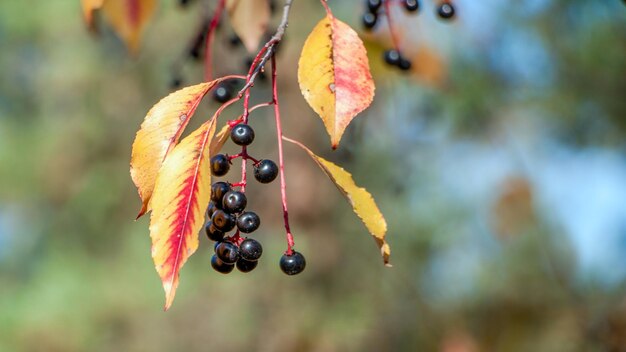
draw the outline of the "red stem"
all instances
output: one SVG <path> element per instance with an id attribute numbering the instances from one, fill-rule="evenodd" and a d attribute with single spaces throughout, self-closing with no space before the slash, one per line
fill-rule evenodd
<path id="1" fill-rule="evenodd" d="M 205 49 L 205 81 L 209 81 L 213 78 L 212 65 L 212 46 L 214 39 L 215 34 L 215 30 L 219 23 L 223 10 L 225 6 L 225 0 L 219 0 L 209 26 L 207 33 Z"/>
<path id="2" fill-rule="evenodd" d="M 290 228 L 287 204 L 286 189 L 286 184 L 284 170 L 284 162 L 282 138 L 283 135 L 278 98 L 276 71 L 276 60 L 273 54 L 271 58 L 272 68 L 272 97 L 273 101 L 277 133 L 279 160 L 280 184 L 284 223 L 287 241 L 287 248 L 286 255 L 292 255 L 293 251 L 294 241 Z"/>
<path id="3" fill-rule="evenodd" d="M 391 37 L 394 48 L 399 52 L 400 52 L 400 48 L 398 35 L 393 24 L 392 16 L 391 11 L 390 0 L 389 2 L 388 0 L 383 2 L 385 11 L 387 18 L 387 22 Z"/>

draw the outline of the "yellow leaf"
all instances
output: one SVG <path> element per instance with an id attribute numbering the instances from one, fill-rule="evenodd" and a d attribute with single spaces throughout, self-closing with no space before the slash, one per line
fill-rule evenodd
<path id="1" fill-rule="evenodd" d="M 355 31 L 346 24 L 338 20 L 328 13 L 326 17 L 319 22 L 306 40 L 299 60 L 298 77 L 301 91 L 305 99 L 316 113 L 321 117 L 330 136 L 332 149 L 336 149 L 346 128 L 355 116 L 369 106 L 373 100 L 375 87 L 370 71 L 365 47 Z"/>
<path id="2" fill-rule="evenodd" d="M 83 17 L 89 29 L 93 29 L 94 25 L 94 12 L 102 7 L 104 0 L 81 0 L 81 2 L 83 13 Z"/>
<path id="3" fill-rule="evenodd" d="M 132 149 L 130 173 L 142 200 L 142 208 L 138 216 L 139 217 L 149 210 L 148 206 L 154 188 L 156 177 L 167 154 L 176 144 L 203 97 L 207 94 L 207 92 L 223 79 L 219 79 L 209 82 L 187 87 L 172 93 L 153 106 L 146 116 L 136 136 Z"/>
<path id="4" fill-rule="evenodd" d="M 385 240 L 387 229 L 387 225 L 384 217 L 380 211 L 373 198 L 367 190 L 356 185 L 350 173 L 337 165 L 318 156 L 300 142 L 283 137 L 283 139 L 299 146 L 306 151 L 309 155 L 336 186 L 352 206 L 354 211 L 364 224 L 374 239 L 380 250 L 385 265 L 389 266 L 390 247 Z"/>
<path id="5" fill-rule="evenodd" d="M 154 13 L 156 8 L 156 0 L 106 0 L 102 7 L 104 14 L 116 32 L 124 42 L 131 53 L 136 54 L 139 48 L 141 37 L 150 19 Z"/>
<path id="6" fill-rule="evenodd" d="M 247 51 L 251 53 L 255 53 L 261 40 L 265 34 L 270 18 L 270 9 L 268 0 L 227 0 L 226 7 L 228 12 L 231 25 L 236 34 L 240 37 Z"/>
<path id="7" fill-rule="evenodd" d="M 210 148 L 211 152 L 211 157 L 218 153 L 222 148 L 229 138 L 232 129 L 230 125 L 226 124 L 215 136 L 211 142 Z"/>
<path id="8" fill-rule="evenodd" d="M 157 177 L 153 196 L 151 200 L 152 212 L 150 224 L 150 234 L 152 241 L 152 256 L 157 271 L 162 281 L 166 297 L 165 310 L 169 308 L 173 301 L 179 281 L 179 272 L 186 261 L 196 250 L 198 246 L 198 234 L 204 223 L 204 214 L 210 200 L 211 175 L 210 170 L 210 149 L 209 145 L 215 132 L 216 116 L 184 139 L 172 151 L 165 161 Z"/>

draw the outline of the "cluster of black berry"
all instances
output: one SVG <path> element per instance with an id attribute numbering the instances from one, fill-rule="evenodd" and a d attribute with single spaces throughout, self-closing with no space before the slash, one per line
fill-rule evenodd
<path id="1" fill-rule="evenodd" d="M 226 182 L 219 181 L 212 184 L 211 189 L 211 199 L 207 210 L 208 220 L 205 229 L 209 239 L 216 242 L 214 249 L 215 253 L 211 260 L 212 268 L 221 273 L 230 273 L 235 267 L 242 272 L 250 272 L 256 267 L 263 251 L 260 242 L 250 238 L 241 239 L 240 233 L 249 234 L 257 230 L 261 222 L 260 217 L 254 212 L 245 210 L 247 205 L 247 196 L 242 192 L 234 190 L 232 185 Z M 279 171 L 278 167 L 272 160 L 263 159 L 254 162 L 254 176 L 257 181 L 264 184 L 272 182 L 277 176 Z M 300 253 L 293 251 L 291 255 L 284 255 L 280 261 L 280 268 L 289 275 L 299 274 L 305 267 L 305 259 Z M 254 141 L 255 135 L 254 131 L 248 124 L 238 124 L 232 128 L 230 137 L 233 142 L 240 146 L 248 146 Z M 218 154 L 210 159 L 211 174 L 215 176 L 224 176 L 229 172 L 232 158 L 224 154 Z M 227 238 L 226 233 L 236 229 L 237 233 L 233 236 Z M 249 158 L 245 152 L 242 157 Z"/>
<path id="2" fill-rule="evenodd" d="M 211 201 L 207 210 L 207 214 L 210 219 L 205 228 L 208 238 L 216 242 L 214 249 L 215 253 L 211 261 L 212 267 L 217 271 L 223 273 L 230 273 L 235 266 L 242 272 L 249 272 L 255 268 L 262 253 L 262 245 L 254 239 L 246 238 L 239 244 L 229 241 L 229 238 L 225 238 L 225 234 L 234 229 L 246 234 L 254 232 L 260 225 L 260 217 L 252 211 L 244 211 L 247 204 L 247 199 L 244 193 L 233 190 L 227 182 L 215 182 L 211 188 Z"/>
<path id="3" fill-rule="evenodd" d="M 366 0 L 365 3 L 366 10 L 362 18 L 362 22 L 365 29 L 370 30 L 375 27 L 381 14 L 383 14 L 382 8 L 386 1 L 397 1 L 395 0 Z M 401 70 L 404 71 L 410 70 L 412 65 L 411 61 L 402 55 L 397 48 L 384 51 L 384 59 L 387 64 L 397 67 Z M 437 10 L 438 16 L 443 19 L 451 19 L 454 15 L 455 11 L 453 6 L 451 0 L 440 0 Z M 418 0 L 400 0 L 405 10 L 410 13 L 417 12 L 419 9 L 420 5 Z"/>

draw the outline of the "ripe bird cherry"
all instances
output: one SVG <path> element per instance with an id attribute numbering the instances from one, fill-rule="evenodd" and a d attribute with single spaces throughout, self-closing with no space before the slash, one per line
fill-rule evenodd
<path id="1" fill-rule="evenodd" d="M 263 250 L 261 244 L 255 240 L 250 238 L 246 238 L 241 244 L 239 250 L 240 257 L 245 260 L 252 261 L 257 261 L 261 257 Z"/>
<path id="2" fill-rule="evenodd" d="M 412 62 L 409 60 L 403 57 L 401 57 L 399 62 L 398 65 L 398 66 L 401 70 L 406 71 L 410 70 L 412 66 Z"/>
<path id="3" fill-rule="evenodd" d="M 419 8 L 419 4 L 418 0 L 406 0 L 404 1 L 403 1 L 405 9 L 410 12 L 414 12 L 418 10 Z"/>
<path id="4" fill-rule="evenodd" d="M 225 274 L 231 273 L 234 268 L 234 264 L 228 264 L 219 259 L 217 255 L 213 255 L 211 259 L 211 265 L 215 271 Z"/>
<path id="5" fill-rule="evenodd" d="M 294 250 L 291 255 L 284 254 L 280 260 L 280 267 L 283 272 L 288 275 L 295 275 L 301 273 L 305 269 L 306 263 L 304 256 L 300 253 Z"/>
<path id="6" fill-rule="evenodd" d="M 455 14 L 455 9 L 452 4 L 448 3 L 444 3 L 439 6 L 439 7 L 437 11 L 439 17 L 443 19 L 451 19 Z"/>
<path id="7" fill-rule="evenodd" d="M 262 159 L 258 163 L 254 165 L 254 176 L 257 181 L 261 183 L 269 183 L 273 181 L 277 177 L 278 173 L 278 166 L 272 161 L 268 159 Z"/>
<path id="8" fill-rule="evenodd" d="M 228 86 L 224 84 L 221 84 L 214 90 L 213 95 L 214 100 L 220 103 L 224 103 L 228 101 L 232 98 L 232 93 Z"/>
<path id="9" fill-rule="evenodd" d="M 365 13 L 362 17 L 362 21 L 363 25 L 366 29 L 371 29 L 376 25 L 377 21 L 377 15 L 372 13 L 367 12 L 369 13 Z"/>
<path id="10" fill-rule="evenodd" d="M 237 191 L 230 191 L 224 195 L 222 206 L 223 205 L 223 210 L 229 213 L 239 213 L 244 210 L 247 204 L 247 198 L 244 193 Z"/>
<path id="11" fill-rule="evenodd" d="M 226 155 L 222 154 L 218 154 L 214 156 L 210 159 L 211 173 L 215 176 L 223 176 L 227 174 L 230 168 L 230 163 L 229 159 Z"/>
<path id="12" fill-rule="evenodd" d="M 237 261 L 236 265 L 237 269 L 242 272 L 245 273 L 249 272 L 253 270 L 257 267 L 258 263 L 258 261 L 249 261 L 241 258 Z"/>
<path id="13" fill-rule="evenodd" d="M 384 59 L 386 63 L 393 66 L 397 66 L 399 64 L 401 57 L 400 53 L 397 50 L 393 49 L 389 49 L 384 52 Z"/>
<path id="14" fill-rule="evenodd" d="M 216 210 L 212 216 L 211 221 L 214 227 L 218 230 L 223 232 L 227 232 L 233 229 L 235 225 L 235 219 L 233 215 L 229 214 L 222 210 Z"/>
<path id="15" fill-rule="evenodd" d="M 238 216 L 237 223 L 237 227 L 241 232 L 246 233 L 251 233 L 258 229 L 260 225 L 260 217 L 256 213 L 252 212 L 245 212 Z"/>
<path id="16" fill-rule="evenodd" d="M 208 238 L 213 241 L 222 241 L 224 236 L 224 233 L 216 228 L 212 223 L 210 220 L 205 226 L 205 231 L 207 235 Z"/>
<path id="17" fill-rule="evenodd" d="M 225 182 L 216 182 L 212 184 L 211 191 L 211 201 L 214 202 L 215 206 L 218 210 L 222 208 L 222 201 L 225 194 L 231 190 L 231 188 L 229 184 Z"/>
<path id="18" fill-rule="evenodd" d="M 245 124 L 237 124 L 231 131 L 231 140 L 236 144 L 242 146 L 246 146 L 251 144 L 255 138 L 255 134 L 253 129 L 249 125 Z"/>
<path id="19" fill-rule="evenodd" d="M 239 258 L 239 251 L 236 245 L 229 242 L 222 242 L 217 246 L 215 251 L 218 258 L 223 262 L 227 264 L 235 264 Z"/>
<path id="20" fill-rule="evenodd" d="M 369 12 L 373 13 L 375 14 L 381 6 L 382 4 L 382 0 L 367 0 L 366 2 Z"/>

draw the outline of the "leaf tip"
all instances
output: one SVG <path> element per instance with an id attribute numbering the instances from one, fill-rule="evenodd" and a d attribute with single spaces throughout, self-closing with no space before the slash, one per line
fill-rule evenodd
<path id="1" fill-rule="evenodd" d="M 135 219 L 135 221 L 142 217 L 142 216 L 146 214 L 147 210 L 147 203 L 145 202 L 141 204 L 143 205 L 142 206 L 138 214 Z"/>

